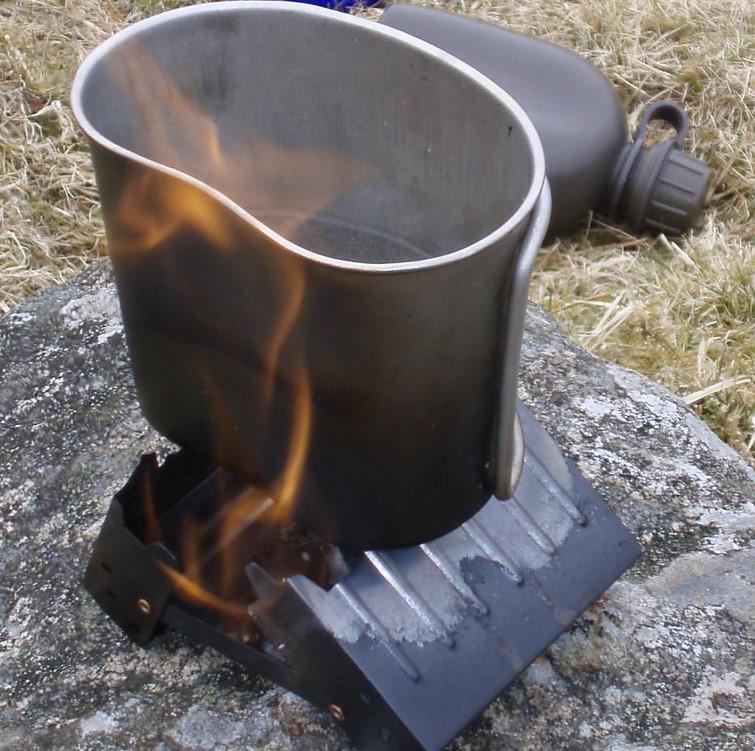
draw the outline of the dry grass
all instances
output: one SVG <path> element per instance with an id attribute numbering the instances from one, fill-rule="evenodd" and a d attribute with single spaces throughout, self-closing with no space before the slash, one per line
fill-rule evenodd
<path id="1" fill-rule="evenodd" d="M 580 52 L 607 73 L 619 92 L 633 121 L 648 101 L 671 96 L 685 105 L 691 115 L 693 150 L 713 165 L 715 173 L 705 225 L 691 236 L 676 240 L 637 238 L 594 218 L 582 235 L 558 242 L 541 253 L 530 296 L 551 311 L 574 339 L 601 356 L 646 373 L 684 397 L 722 438 L 755 464 L 755 250 L 753 244 L 755 113 L 755 17 L 751 0 L 482 0 L 475 2 L 455 1 L 432 3 L 543 37 Z M 125 24 L 167 8 L 189 3 L 146 0 L 7 0 L 0 8 L 0 102 L 2 106 L 0 209 L 3 231 L 0 241 L 0 314 L 36 291 L 72 276 L 104 252 L 104 237 L 88 157 L 66 105 L 73 72 L 87 50 Z"/>

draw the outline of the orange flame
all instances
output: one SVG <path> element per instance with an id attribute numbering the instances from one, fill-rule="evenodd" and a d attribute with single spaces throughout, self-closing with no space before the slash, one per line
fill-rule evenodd
<path id="1" fill-rule="evenodd" d="M 140 127 L 138 151 L 143 156 L 192 176 L 218 190 L 252 214 L 275 222 L 274 230 L 290 239 L 307 219 L 311 218 L 360 181 L 374 177 L 376 169 L 348 155 L 309 148 L 283 146 L 253 132 L 228 144 L 223 138 L 222 125 L 178 88 L 161 67 L 134 42 L 116 60 L 109 72 L 119 95 L 131 103 Z M 248 603 L 241 603 L 233 589 L 238 581 L 238 572 L 254 553 L 241 547 L 244 531 L 261 520 L 281 527 L 291 520 L 309 453 L 312 425 L 312 390 L 302 351 L 293 355 L 292 412 L 285 466 L 268 492 L 251 488 L 226 502 L 212 531 L 189 519 L 181 530 L 180 553 L 183 571 L 159 564 L 180 597 L 233 619 L 248 618 Z M 244 239 L 240 224 L 227 207 L 194 185 L 158 171 L 143 169 L 128 177 L 112 213 L 116 230 L 111 242 L 114 253 L 146 254 L 167 243 L 180 232 L 188 231 L 206 241 L 208 247 L 221 251 L 244 252 Z M 260 430 L 265 428 L 271 414 L 282 355 L 294 343 L 292 335 L 304 303 L 307 282 L 302 263 L 281 254 L 287 294 L 263 358 L 264 379 Z M 233 440 L 233 418 L 223 400 L 222 390 L 214 384 L 211 369 L 197 363 L 197 374 L 213 406 L 220 444 Z M 155 512 L 151 486 L 145 487 L 145 529 L 148 540 L 160 539 L 160 526 Z M 209 577 L 205 568 L 208 556 L 219 566 L 219 575 Z M 221 462 L 227 445 L 217 446 Z"/>
<path id="2" fill-rule="evenodd" d="M 221 574 L 220 591 L 227 597 L 232 595 L 232 586 L 237 567 L 246 561 L 240 560 L 240 553 L 249 551 L 240 551 L 235 543 L 241 533 L 249 526 L 260 520 L 274 505 L 275 501 L 254 489 L 249 489 L 232 502 L 225 512 L 217 543 L 221 557 Z"/>
<path id="3" fill-rule="evenodd" d="M 294 412 L 286 464 L 270 494 L 263 493 L 260 489 L 249 488 L 225 506 L 216 542 L 221 558 L 221 574 L 220 591 L 229 597 L 238 566 L 243 564 L 249 557 L 249 551 L 239 549 L 236 542 L 245 529 L 262 518 L 281 527 L 291 521 L 295 501 L 308 455 L 312 418 L 311 391 L 306 369 L 300 365 L 294 387 Z M 198 582 L 197 576 L 191 578 Z"/>
<path id="4" fill-rule="evenodd" d="M 200 532 L 196 523 L 191 518 L 184 518 L 182 522 L 182 530 L 181 553 L 184 572 L 187 579 L 195 583 L 198 588 L 202 589 L 202 571 L 200 557 Z"/>
<path id="5" fill-rule="evenodd" d="M 243 136 L 234 135 L 233 143 L 225 143 L 218 123 L 172 81 L 168 73 L 135 41 L 123 47 L 108 69 L 118 96 L 128 101 L 133 110 L 142 142 L 135 148 L 141 155 L 190 175 L 220 191 L 248 211 L 273 221 L 277 232 L 290 238 L 301 224 L 327 206 L 357 183 L 376 175 L 374 167 L 347 154 L 312 148 L 284 146 L 250 130 Z M 180 180 L 146 170 L 137 177 L 130 176 L 113 212 L 119 231 L 113 243 L 115 252 L 150 252 L 182 228 L 190 228 L 206 238 L 213 247 L 228 250 L 236 244 L 226 208 L 199 188 Z"/>
<path id="6" fill-rule="evenodd" d="M 189 518 L 184 519 L 180 544 L 180 553 L 183 573 L 161 563 L 160 568 L 170 579 L 176 593 L 187 601 L 211 609 L 219 616 L 232 619 L 249 618 L 248 603 L 238 602 L 234 590 L 240 569 L 254 553 L 241 547 L 243 531 L 262 520 L 281 529 L 290 521 L 308 456 L 312 424 L 312 398 L 309 380 L 305 366 L 300 361 L 295 377 L 293 402 L 293 416 L 285 465 L 269 494 L 251 486 L 224 504 L 219 519 L 218 529 L 214 531 L 211 545 L 207 544 L 208 530 Z M 217 552 L 219 564 L 219 581 L 213 586 L 204 574 L 203 555 L 212 557 L 213 550 Z M 154 503 L 150 492 L 145 498 L 146 504 Z M 152 510 L 146 518 L 155 517 Z"/>
<path id="7" fill-rule="evenodd" d="M 145 543 L 148 544 L 159 541 L 162 536 L 161 528 L 158 520 L 152 484 L 151 475 L 145 472 L 144 479 L 144 483 L 142 489 L 142 503 L 144 523 L 144 531 Z"/>
<path id="8" fill-rule="evenodd" d="M 280 357 L 284 346 L 289 338 L 301 311 L 306 287 L 304 273 L 300 270 L 292 267 L 286 274 L 286 279 L 288 286 L 288 292 L 284 309 L 273 331 L 265 360 L 265 389 L 263 397 L 263 402 L 267 409 L 270 409 Z"/>
<path id="9" fill-rule="evenodd" d="M 218 250 L 229 249 L 234 243 L 234 233 L 220 205 L 196 187 L 181 181 L 172 181 L 168 187 L 165 176 L 159 173 L 145 171 L 130 179 L 119 197 L 115 217 L 118 227 L 118 232 L 114 250 L 119 253 L 141 254 L 150 252 L 182 230 L 190 229 L 200 234 Z"/>
<path id="10" fill-rule="evenodd" d="M 273 494 L 277 502 L 273 513 L 280 524 L 291 519 L 294 504 L 308 457 L 312 423 L 312 399 L 310 383 L 305 366 L 300 362 L 296 377 L 293 421 L 286 464 L 283 472 L 277 483 Z"/>
<path id="11" fill-rule="evenodd" d="M 214 380 L 210 367 L 200 357 L 196 357 L 192 363 L 194 372 L 205 396 L 211 405 L 213 421 L 213 435 L 215 443 L 213 447 L 215 461 L 223 465 L 232 454 L 233 443 L 237 440 L 234 417 L 224 398 L 220 388 Z M 259 419 L 265 419 L 262 414 Z"/>
<path id="12" fill-rule="evenodd" d="M 233 602 L 214 594 L 197 583 L 186 575 L 159 561 L 158 565 L 162 571 L 170 580 L 177 594 L 187 600 L 208 608 L 224 616 L 241 620 L 250 620 L 248 606 Z"/>

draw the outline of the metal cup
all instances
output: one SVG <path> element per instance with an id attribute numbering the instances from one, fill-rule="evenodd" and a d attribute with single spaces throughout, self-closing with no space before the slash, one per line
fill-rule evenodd
<path id="1" fill-rule="evenodd" d="M 268 490 L 286 517 L 303 521 L 334 542 L 360 549 L 415 544 L 445 533 L 475 513 L 492 494 L 506 499 L 514 486 L 524 450 L 515 420 L 517 371 L 530 269 L 548 223 L 550 206 L 540 143 L 526 115 L 506 93 L 459 60 L 402 32 L 335 12 L 286 2 L 212 3 L 161 14 L 116 34 L 87 57 L 74 81 L 73 107 L 90 143 L 139 400 L 150 423 L 175 442 L 205 454 Z"/>

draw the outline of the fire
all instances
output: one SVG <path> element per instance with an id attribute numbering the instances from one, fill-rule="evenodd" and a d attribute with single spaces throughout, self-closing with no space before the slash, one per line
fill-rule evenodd
<path id="1" fill-rule="evenodd" d="M 136 42 L 130 42 L 108 68 L 119 95 L 132 106 L 139 126 L 139 154 L 192 176 L 219 191 L 253 215 L 273 218 L 277 233 L 292 238 L 301 224 L 325 208 L 358 183 L 376 177 L 374 167 L 347 154 L 299 146 L 282 145 L 250 129 L 244 135 L 225 138 L 213 116 L 180 90 L 161 66 Z M 113 212 L 118 231 L 111 240 L 114 252 L 144 254 L 155 249 L 180 230 L 190 229 L 218 250 L 234 250 L 240 241 L 230 229 L 227 210 L 221 203 L 198 187 L 155 171 L 145 169 L 129 177 Z"/>
<path id="2" fill-rule="evenodd" d="M 141 490 L 143 502 L 144 532 L 145 543 L 148 544 L 159 541 L 162 537 L 162 532 L 157 515 L 152 485 L 151 476 L 147 473 L 144 477 L 144 483 Z"/>
<path id="3" fill-rule="evenodd" d="M 290 519 L 296 497 L 308 456 L 312 422 L 312 400 L 310 383 L 304 365 L 300 362 L 295 385 L 294 416 L 286 465 L 282 474 L 275 486 L 274 493 L 276 504 L 274 511 L 276 517 L 281 523 Z"/>
<path id="4" fill-rule="evenodd" d="M 182 230 L 191 230 L 202 235 L 219 250 L 229 249 L 234 241 L 234 236 L 218 204 L 191 184 L 173 181 L 167 191 L 165 178 L 157 172 L 141 172 L 128 183 L 120 196 L 117 211 L 118 234 L 114 250 L 119 253 L 141 254 L 150 252 Z"/>
<path id="5" fill-rule="evenodd" d="M 248 605 L 239 604 L 218 596 L 206 589 L 189 577 L 161 562 L 157 562 L 161 570 L 170 579 L 176 593 L 184 599 L 209 609 L 220 615 L 235 620 L 246 621 L 250 620 Z"/>
<path id="6" fill-rule="evenodd" d="M 291 521 L 309 451 L 312 425 L 312 400 L 311 387 L 304 361 L 300 361 L 295 373 L 292 401 L 292 417 L 285 464 L 279 476 L 269 489 L 248 486 L 232 497 L 222 499 L 220 511 L 204 523 L 188 516 L 183 519 L 178 551 L 182 572 L 159 562 L 160 568 L 170 580 L 177 595 L 185 601 L 213 612 L 230 631 L 242 626 L 247 634 L 250 620 L 249 606 L 255 597 L 244 577 L 244 566 L 252 560 L 255 552 L 247 548 L 245 534 L 253 525 L 261 525 L 261 535 L 274 545 L 277 537 Z M 163 539 L 155 508 L 154 496 L 149 480 L 142 486 L 142 499 L 144 503 L 145 542 Z M 301 557 L 305 565 L 311 562 L 308 554 Z"/>
<path id="7" fill-rule="evenodd" d="M 308 455 L 312 418 L 311 391 L 306 369 L 300 362 L 294 386 L 293 415 L 286 461 L 280 476 L 267 493 L 259 488 L 249 487 L 232 499 L 224 503 L 214 544 L 220 559 L 220 592 L 230 598 L 233 594 L 233 584 L 239 568 L 248 562 L 249 552 L 239 545 L 243 533 L 250 525 L 263 521 L 277 528 L 283 527 L 291 521 L 298 491 Z M 194 540 L 189 538 L 182 548 L 189 550 L 194 566 L 197 558 Z M 186 571 L 190 579 L 199 582 L 199 574 L 193 575 Z"/>
<path id="8" fill-rule="evenodd" d="M 200 587 L 202 582 L 202 571 L 200 553 L 200 531 L 198 525 L 191 519 L 185 517 L 182 521 L 182 543 L 181 548 L 183 568 L 187 579 L 195 583 L 197 587 Z"/>
<path id="9" fill-rule="evenodd" d="M 374 169 L 348 155 L 301 147 L 283 146 L 258 133 L 250 132 L 229 142 L 221 124 L 178 88 L 146 51 L 132 43 L 108 70 L 119 93 L 133 107 L 140 126 L 139 154 L 193 177 L 220 192 L 253 215 L 275 218 L 275 231 L 290 239 L 301 225 L 355 185 L 374 176 Z M 264 380 L 259 428 L 266 431 L 276 400 L 286 387 L 290 391 L 291 421 L 283 470 L 269 488 L 250 487 L 223 500 L 219 513 L 212 520 L 184 519 L 177 551 L 182 571 L 160 564 L 179 598 L 209 610 L 229 624 L 249 623 L 249 604 L 255 597 L 243 575 L 243 568 L 255 554 L 245 546 L 250 529 L 269 529 L 276 535 L 290 523 L 306 466 L 312 429 L 312 389 L 301 343 L 293 334 L 305 300 L 306 278 L 301 261 L 282 250 L 280 263 L 285 299 L 262 357 Z M 225 253 L 244 253 L 245 239 L 228 207 L 200 187 L 180 178 L 138 165 L 128 176 L 111 212 L 115 229 L 110 239 L 112 252 L 139 257 L 170 245 L 180 233 L 203 240 L 203 246 Z M 234 438 L 234 419 L 208 364 L 195 362 L 194 373 L 212 405 L 219 461 L 229 454 Z M 151 485 L 143 486 L 145 543 L 163 540 Z M 293 372 L 283 379 L 280 372 L 283 352 Z"/>
<path id="10" fill-rule="evenodd" d="M 285 274 L 288 291 L 286 305 L 273 331 L 265 360 L 265 384 L 264 403 L 269 411 L 272 405 L 272 399 L 280 357 L 284 346 L 288 340 L 301 310 L 305 292 L 306 285 L 303 273 L 292 266 L 292 268 L 286 270 Z M 298 387 L 297 394 L 302 388 Z M 302 380 L 301 374 L 298 380 Z M 309 388 L 308 383 L 305 389 Z"/>
<path id="11" fill-rule="evenodd" d="M 223 396 L 221 389 L 217 384 L 207 363 L 200 357 L 195 357 L 192 365 L 194 373 L 206 397 L 211 404 L 213 421 L 213 432 L 215 441 L 213 458 L 222 465 L 226 463 L 232 454 L 233 444 L 236 439 L 234 417 Z M 267 417 L 261 414 L 259 420 L 263 420 Z"/>
<path id="12" fill-rule="evenodd" d="M 293 413 L 285 465 L 278 478 L 269 489 L 248 486 L 232 497 L 221 499 L 220 511 L 204 523 L 188 516 L 183 518 L 178 550 L 182 571 L 158 561 L 158 566 L 172 583 L 175 594 L 185 601 L 213 612 L 228 632 L 241 632 L 248 641 L 253 631 L 249 607 L 256 598 L 244 576 L 244 567 L 253 559 L 255 551 L 246 546 L 245 533 L 255 525 L 261 525 L 261 535 L 274 545 L 278 536 L 291 521 L 309 451 L 312 423 L 312 394 L 306 368 L 301 361 L 296 371 L 292 401 Z M 164 540 L 150 476 L 146 475 L 141 490 L 144 525 L 144 543 Z M 303 566 L 310 564 L 311 560 L 308 553 L 302 555 Z"/>
<path id="13" fill-rule="evenodd" d="M 224 515 L 217 543 L 221 558 L 221 573 L 220 590 L 225 597 L 231 597 L 234 578 L 239 568 L 247 562 L 242 555 L 245 551 L 248 558 L 248 551 L 239 550 L 236 544 L 240 534 L 250 525 L 258 521 L 275 506 L 275 501 L 268 496 L 263 495 L 255 489 L 248 489 L 230 504 Z"/>

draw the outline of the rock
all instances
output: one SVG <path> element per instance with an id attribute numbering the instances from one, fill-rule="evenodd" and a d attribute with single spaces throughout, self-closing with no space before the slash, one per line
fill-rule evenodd
<path id="1" fill-rule="evenodd" d="M 173 632 L 163 633 L 145 650 L 134 645 L 104 616 L 80 585 L 85 564 L 113 492 L 123 484 L 141 453 L 172 448 L 144 422 L 136 402 L 109 265 L 101 264 L 69 284 L 37 296 L 0 321 L 0 749 L 266 749 L 344 749 L 347 741 L 330 719 L 297 698 Z M 545 313 L 532 307 L 524 340 L 521 397 L 643 544 L 645 556 L 516 681 L 451 748 L 457 749 L 599 749 L 625 751 L 752 749 L 753 740 L 753 672 L 755 474 L 675 397 L 641 376 L 598 360 L 569 342 Z"/>

